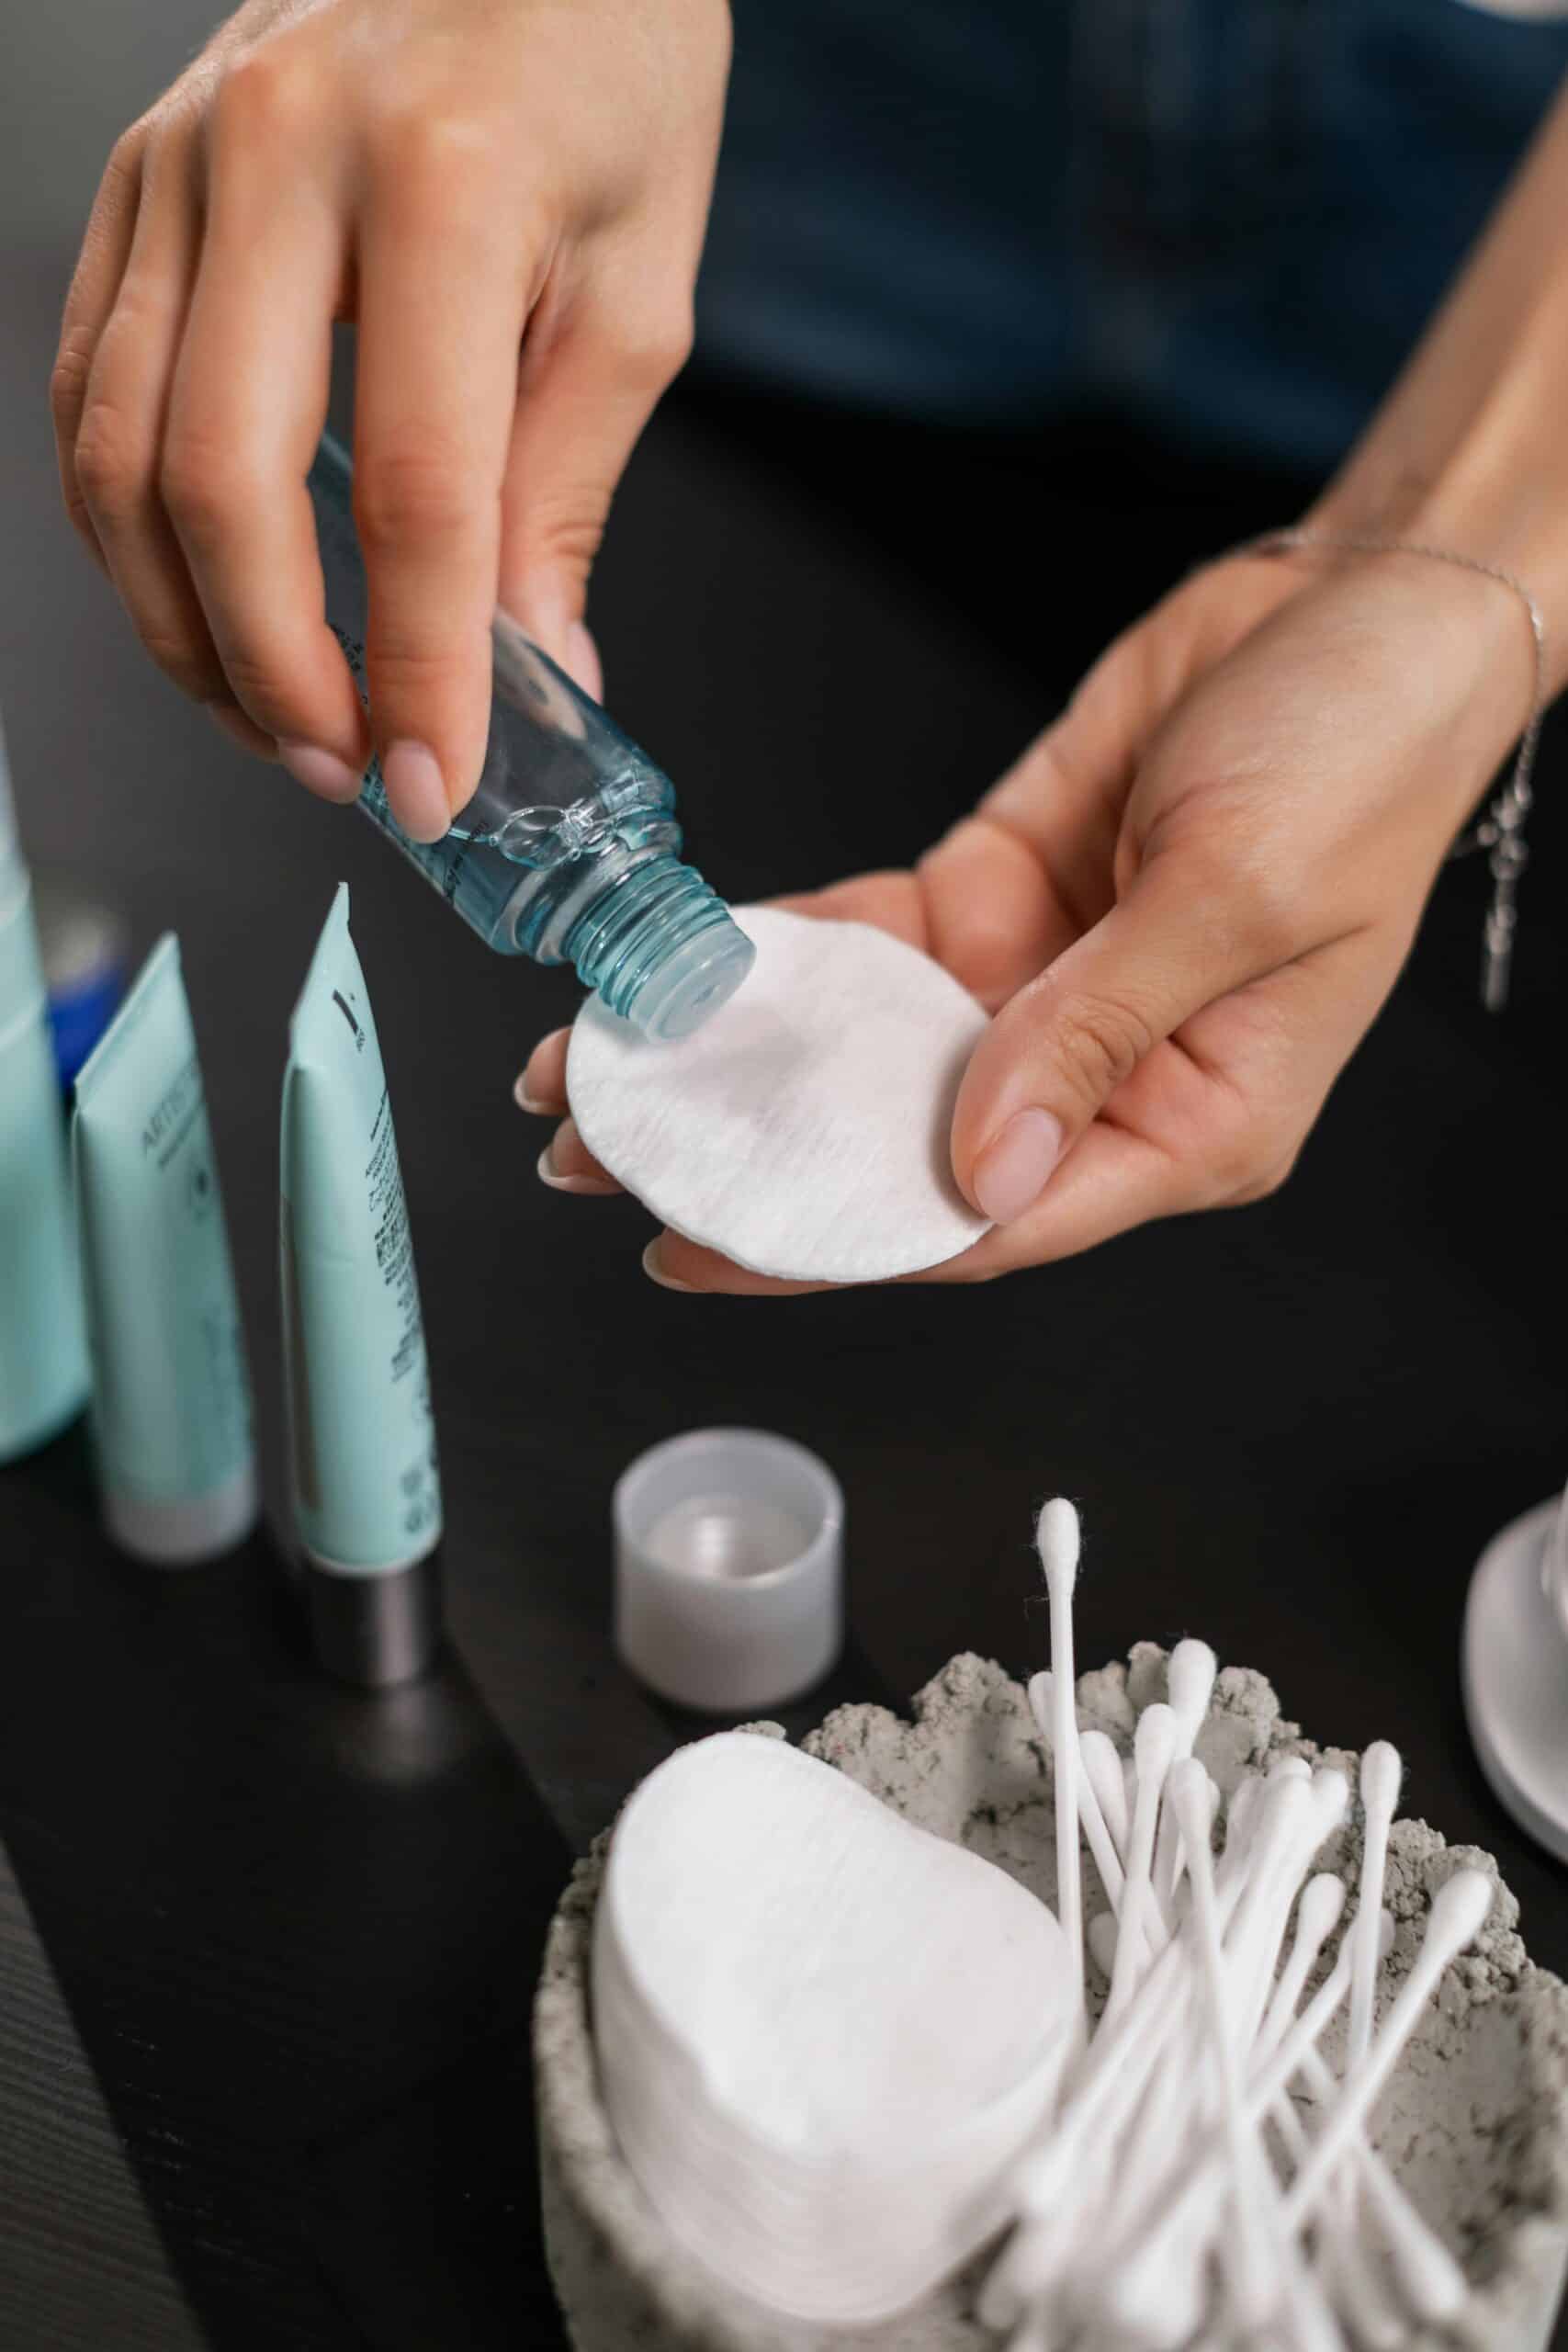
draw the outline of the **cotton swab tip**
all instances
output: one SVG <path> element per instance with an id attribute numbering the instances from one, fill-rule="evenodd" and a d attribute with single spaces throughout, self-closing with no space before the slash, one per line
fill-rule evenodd
<path id="1" fill-rule="evenodd" d="M 1080 1523 L 1077 1510 L 1068 1499 L 1058 1497 L 1047 1502 L 1040 1512 L 1036 1531 L 1036 1545 L 1046 1579 L 1054 1593 L 1059 1589 L 1069 1593 L 1076 1582 L 1080 1551 Z"/>
<path id="2" fill-rule="evenodd" d="M 1190 1637 L 1179 1642 L 1171 1652 L 1168 1665 L 1168 1698 L 1182 1724 L 1196 1729 L 1208 1711 L 1218 1670 L 1217 1656 L 1208 1644 Z"/>
<path id="3" fill-rule="evenodd" d="M 1134 1759 L 1140 1782 L 1161 1781 L 1169 1769 L 1176 1748 L 1179 1728 L 1175 1713 L 1168 1704 L 1156 1702 L 1143 1710 L 1134 1733 Z"/>
<path id="4" fill-rule="evenodd" d="M 1332 1933 L 1343 1914 L 1347 1898 L 1347 1890 L 1343 1879 L 1336 1873 L 1325 1872 L 1313 1877 L 1303 1891 L 1298 1904 L 1298 1933 L 1314 1946 L 1321 1945 Z"/>
<path id="5" fill-rule="evenodd" d="M 1336 1768 L 1325 1768 L 1314 1774 L 1311 1785 L 1314 1805 L 1320 1829 L 1320 1838 L 1326 1837 L 1344 1821 L 1349 1806 L 1349 1785 L 1347 1776 Z"/>
<path id="6" fill-rule="evenodd" d="M 1030 1710 L 1037 1729 L 1049 1745 L 1052 1737 L 1051 1708 L 1053 1677 L 1048 1669 L 1042 1669 L 1031 1678 L 1027 1686 L 1027 1693 Z"/>
<path id="7" fill-rule="evenodd" d="M 1370 1745 L 1362 1756 L 1359 1784 L 1363 1805 L 1367 1815 L 1391 1820 L 1397 1806 L 1403 1773 L 1403 1765 L 1399 1752 L 1391 1743 L 1380 1740 Z"/>
<path id="8" fill-rule="evenodd" d="M 1117 1940 L 1117 1920 L 1111 1911 L 1102 1911 L 1089 1920 L 1088 1929 L 1088 1943 L 1090 1955 L 1098 1968 L 1108 1981 L 1113 1978 Z"/>
<path id="9" fill-rule="evenodd" d="M 1494 1897 L 1493 1881 L 1483 1872 L 1472 1869 L 1462 1869 L 1442 1885 L 1433 1898 L 1427 1934 L 1441 1946 L 1457 1953 L 1479 1935 L 1490 1913 Z"/>

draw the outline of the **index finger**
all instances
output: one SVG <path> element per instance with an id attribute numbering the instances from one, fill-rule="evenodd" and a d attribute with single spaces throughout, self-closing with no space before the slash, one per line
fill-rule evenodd
<path id="1" fill-rule="evenodd" d="M 443 141 L 440 125 L 407 128 L 378 164 L 361 232 L 355 505 L 367 577 L 367 678 L 371 724 L 392 809 L 416 840 L 437 840 L 476 788 L 491 717 L 491 623 L 497 605 L 502 478 L 516 396 L 528 266 L 523 237 L 484 139 Z"/>

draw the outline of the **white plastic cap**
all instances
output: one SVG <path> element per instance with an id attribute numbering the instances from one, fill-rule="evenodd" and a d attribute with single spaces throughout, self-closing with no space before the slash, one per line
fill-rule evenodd
<path id="1" fill-rule="evenodd" d="M 639 1455 L 618 1480 L 612 1498 L 615 1552 L 615 1642 L 625 1664 L 657 1693 L 688 1708 L 728 1713 L 776 1705 L 804 1693 L 826 1674 L 838 1657 L 842 1636 L 842 1497 L 837 1480 L 819 1458 L 792 1441 L 761 1430 L 718 1429 L 688 1432 Z"/>
<path id="2" fill-rule="evenodd" d="M 256 1521 L 259 1505 L 254 1465 L 248 1461 L 221 1486 L 200 1495 L 156 1502 L 106 1485 L 100 1497 L 106 1529 L 121 1547 L 149 1565 L 168 1567 L 197 1566 L 221 1555 L 249 1535 Z"/>

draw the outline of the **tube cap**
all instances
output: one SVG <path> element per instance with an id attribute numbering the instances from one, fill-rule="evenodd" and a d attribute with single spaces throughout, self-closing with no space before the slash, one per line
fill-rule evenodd
<path id="1" fill-rule="evenodd" d="M 338 1679 L 370 1690 L 415 1680 L 432 1666 L 442 1639 L 441 1555 L 439 1546 L 422 1560 L 379 1574 L 333 1568 L 305 1556 L 302 1581 L 311 1649 L 317 1663 Z"/>
<path id="2" fill-rule="evenodd" d="M 614 1491 L 616 1648 L 626 1666 L 660 1696 L 690 1708 L 728 1713 L 780 1704 L 809 1690 L 834 1665 L 842 1639 L 842 1497 L 837 1479 L 818 1457 L 787 1438 L 755 1429 L 717 1429 L 688 1432 L 645 1452 L 624 1472 Z"/>
<path id="3" fill-rule="evenodd" d="M 250 1534 L 260 1510 L 254 1464 L 248 1459 L 223 1485 L 202 1495 L 163 1500 L 149 1499 L 106 1484 L 100 1497 L 105 1527 L 119 1546 L 148 1565 L 167 1567 L 198 1566 L 232 1549 Z"/>

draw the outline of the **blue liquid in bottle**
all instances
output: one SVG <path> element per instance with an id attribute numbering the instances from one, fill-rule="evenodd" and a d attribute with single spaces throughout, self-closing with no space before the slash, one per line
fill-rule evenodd
<path id="1" fill-rule="evenodd" d="M 691 1035 L 735 992 L 754 961 L 754 949 L 716 894 L 679 855 L 681 839 L 671 781 L 504 614 L 498 612 L 492 624 L 493 695 L 489 740 L 479 785 L 444 840 L 428 846 L 409 840 L 392 817 L 377 762 L 367 771 L 358 804 L 492 949 L 548 964 L 569 962 L 612 1010 L 656 1041 Z M 352 473 L 347 455 L 330 436 L 323 438 L 309 477 L 324 576 L 326 616 L 362 683 L 367 588 L 352 513 Z"/>

